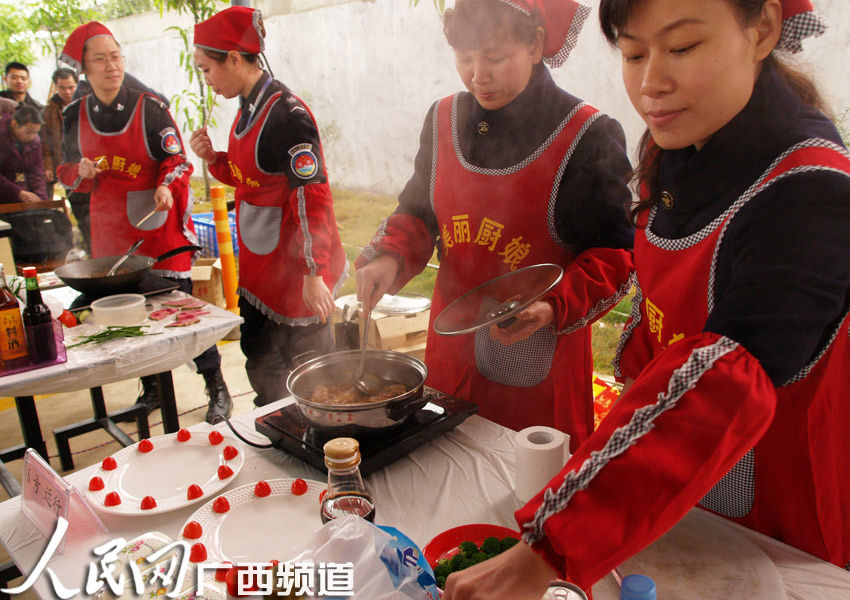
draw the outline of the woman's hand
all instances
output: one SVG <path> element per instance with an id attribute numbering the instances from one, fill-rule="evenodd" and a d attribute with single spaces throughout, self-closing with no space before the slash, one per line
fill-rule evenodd
<path id="1" fill-rule="evenodd" d="M 390 255 L 384 254 L 358 270 L 355 275 L 358 300 L 362 302 L 365 310 L 370 312 L 388 290 L 397 277 L 400 266 L 398 260 Z"/>
<path id="2" fill-rule="evenodd" d="M 495 598 L 509 598 L 513 600 L 539 600 L 547 590 L 550 581 L 557 579 L 557 572 L 524 542 L 519 542 L 508 550 L 494 557 L 463 570 L 450 575 L 447 580 L 443 600 L 491 600 Z"/>
<path id="3" fill-rule="evenodd" d="M 84 179 L 94 179 L 103 170 L 95 166 L 94 162 L 87 158 L 82 158 L 79 163 L 79 176 Z"/>
<path id="4" fill-rule="evenodd" d="M 25 190 L 21 190 L 18 195 L 18 199 L 22 202 L 31 203 L 41 202 L 43 200 L 39 196 L 29 191 Z"/>
<path id="5" fill-rule="evenodd" d="M 213 147 L 206 126 L 193 132 L 190 137 L 190 147 L 195 154 L 210 164 L 214 164 L 217 158 L 217 154 Z"/>
<path id="6" fill-rule="evenodd" d="M 166 185 L 161 185 L 156 188 L 154 196 L 157 211 L 169 211 L 173 206 L 174 200 L 170 190 Z"/>
<path id="7" fill-rule="evenodd" d="M 490 337 L 506 345 L 514 343 L 528 338 L 539 329 L 551 323 L 554 317 L 554 311 L 552 305 L 545 301 L 536 301 L 527 308 L 514 315 L 517 320 L 510 325 L 503 328 L 493 324 L 489 329 Z"/>
<path id="8" fill-rule="evenodd" d="M 334 309 L 334 304 L 332 294 L 324 282 L 321 276 L 316 276 L 304 275 L 303 282 L 302 298 L 310 311 L 320 317 L 323 323 L 330 317 Z"/>

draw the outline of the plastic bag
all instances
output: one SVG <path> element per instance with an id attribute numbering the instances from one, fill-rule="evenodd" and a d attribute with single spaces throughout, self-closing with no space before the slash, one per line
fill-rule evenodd
<path id="1" fill-rule="evenodd" d="M 360 600 L 437 600 L 439 596 L 433 572 L 418 547 L 399 531 L 393 528 L 376 526 L 361 518 L 349 515 L 328 522 L 317 531 L 299 560 L 308 560 L 314 563 L 353 563 L 353 598 Z"/>

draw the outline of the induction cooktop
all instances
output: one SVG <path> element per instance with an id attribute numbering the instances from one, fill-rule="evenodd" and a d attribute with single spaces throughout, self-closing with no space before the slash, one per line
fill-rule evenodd
<path id="1" fill-rule="evenodd" d="M 366 435 L 362 434 L 353 436 L 359 441 L 362 460 L 360 467 L 362 474 L 367 475 L 384 467 L 409 453 L 423 443 L 434 438 L 455 427 L 478 410 L 475 404 L 426 387 L 423 391 L 424 405 L 395 427 Z M 291 404 L 274 412 L 258 417 L 255 421 L 256 430 L 269 438 L 276 447 L 297 457 L 325 472 L 323 445 L 332 438 L 340 436 L 316 430 L 304 420 L 295 404 Z"/>

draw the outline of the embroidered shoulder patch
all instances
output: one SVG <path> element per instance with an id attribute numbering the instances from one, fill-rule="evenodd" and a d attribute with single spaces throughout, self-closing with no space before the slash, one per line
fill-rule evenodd
<path id="1" fill-rule="evenodd" d="M 318 162 L 316 156 L 312 151 L 312 144 L 304 143 L 291 147 L 288 152 L 291 157 L 291 167 L 293 172 L 300 178 L 305 179 L 309 179 L 316 174 L 318 167 Z"/>
<path id="2" fill-rule="evenodd" d="M 182 148 L 178 137 L 173 127 L 164 128 L 160 133 L 161 139 L 161 145 L 164 151 L 170 154 L 177 154 L 181 152 Z"/>

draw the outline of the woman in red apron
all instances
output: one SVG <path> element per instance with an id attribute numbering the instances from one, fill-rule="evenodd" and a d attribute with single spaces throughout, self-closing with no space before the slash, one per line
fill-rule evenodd
<path id="1" fill-rule="evenodd" d="M 227 152 L 215 152 L 205 127 L 191 134 L 190 147 L 208 163 L 210 172 L 219 180 L 235 187 L 239 250 L 239 307 L 243 320 L 240 343 L 246 358 L 246 370 L 259 407 L 288 395 L 285 384 L 294 357 L 311 350 L 323 354 L 333 350 L 329 319 L 334 307 L 332 298 L 347 278 L 347 262 L 338 234 L 317 126 L 309 108 L 285 86 L 260 67 L 259 55 L 263 49 L 264 31 L 260 11 L 235 5 L 194 26 L 195 61 L 210 86 L 225 98 L 240 97 L 240 111 L 232 126 Z"/>
<path id="2" fill-rule="evenodd" d="M 125 87 L 122 50 L 109 30 L 99 22 L 90 22 L 77 28 L 70 36 L 63 50 L 62 60 L 85 74 L 93 92 L 69 104 L 64 112 L 62 149 L 64 162 L 57 170 L 60 181 L 73 192 L 90 192 L 91 249 L 93 257 L 123 254 L 139 237 L 145 239 L 137 253 L 155 257 L 180 246 L 198 242 L 191 219 L 192 199 L 189 184 L 192 166 L 186 159 L 178 129 L 166 107 L 152 95 Z M 206 420 L 212 424 L 231 414 L 231 399 L 220 370 L 220 356 L 214 345 L 194 360 L 204 378 L 210 399 Z M 192 291 L 190 253 L 184 253 L 153 264 L 152 273 L 173 280 L 187 293 Z M 158 405 L 159 394 L 154 376 L 142 377 L 144 392 L 139 400 L 150 411 Z M 154 209 L 158 212 L 140 226 L 135 225 Z"/>
<path id="3" fill-rule="evenodd" d="M 428 386 L 476 402 L 481 416 L 517 430 L 534 425 L 554 426 L 569 434 L 573 450 L 589 435 L 593 427 L 591 331 L 587 325 L 600 317 L 628 292 L 633 231 L 627 220 L 629 166 L 620 124 L 556 86 L 545 64 L 557 67 L 566 60 L 590 8 L 564 0 L 461 0 L 445 15 L 444 31 L 455 53 L 457 70 L 468 91 L 437 101 L 430 110 L 423 129 L 414 174 L 400 196 L 398 210 L 387 219 L 357 262 L 358 296 L 370 307 L 385 293 L 394 293 L 425 267 L 437 245 L 440 263 L 431 310 L 432 322 L 449 303 L 479 285 L 520 268 L 540 263 L 557 263 L 565 269 L 561 283 L 545 297 L 517 315 L 518 322 L 503 330 L 497 327 L 461 336 L 444 337 L 429 328 L 425 361 L 429 369 Z"/>
<path id="4" fill-rule="evenodd" d="M 818 109 L 821 104 L 813 86 L 787 68 L 775 50 L 799 51 L 802 39 L 825 28 L 807 1 L 679 0 L 603 0 L 599 9 L 604 33 L 622 52 L 624 81 L 632 103 L 648 126 L 638 171 L 641 201 L 636 210 L 635 266 L 637 291 L 633 312 L 621 341 L 617 367 L 628 388 L 600 427 L 544 489 L 516 514 L 524 542 L 504 555 L 449 580 L 449 600 L 481 598 L 516 581 L 517 573 L 538 573 L 540 578 L 525 577 L 516 598 L 538 598 L 549 576 L 569 577 L 585 588 L 668 530 L 696 504 L 844 568 L 850 561 L 850 343 L 850 157 L 834 125 Z"/>

